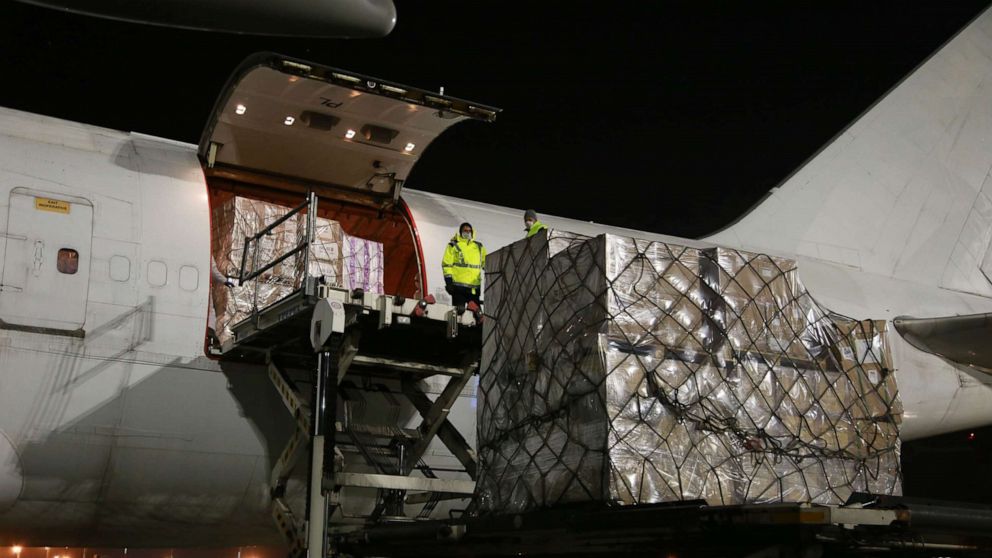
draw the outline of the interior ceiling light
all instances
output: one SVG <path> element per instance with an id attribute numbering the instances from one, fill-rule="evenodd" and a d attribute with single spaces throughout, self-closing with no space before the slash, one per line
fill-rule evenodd
<path id="1" fill-rule="evenodd" d="M 407 143 L 405 147 L 405 151 L 407 152 L 411 152 L 414 150 L 415 146 L 415 144 L 413 143 Z"/>
<path id="2" fill-rule="evenodd" d="M 351 129 L 348 129 L 345 135 L 346 139 L 352 139 L 356 135 L 356 131 Z"/>
<path id="3" fill-rule="evenodd" d="M 235 113 L 238 115 L 242 115 L 246 113 L 247 109 L 246 105 L 241 104 L 237 104 L 235 109 Z"/>
<path id="4" fill-rule="evenodd" d="M 290 126 L 294 124 L 295 120 L 296 119 L 292 116 L 286 116 L 284 122 L 285 125 Z"/>

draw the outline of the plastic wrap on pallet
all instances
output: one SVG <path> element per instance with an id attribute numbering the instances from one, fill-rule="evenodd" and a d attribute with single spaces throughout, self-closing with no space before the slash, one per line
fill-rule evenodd
<path id="1" fill-rule="evenodd" d="M 481 468 L 478 492 L 480 509 L 507 512 L 584 501 L 636 504 L 700 498 L 712 504 L 784 501 L 841 503 L 854 491 L 899 494 L 898 432 L 901 410 L 885 342 L 884 322 L 858 322 L 831 315 L 818 307 L 799 282 L 793 261 L 720 248 L 704 250 L 611 235 L 589 237 L 555 231 L 512 244 L 487 257 L 487 306 L 480 385 L 478 433 Z"/>
<path id="2" fill-rule="evenodd" d="M 314 238 L 308 258 L 296 257 L 296 275 L 301 276 L 303 263 L 306 259 L 309 275 L 320 278 L 326 283 L 332 285 L 340 285 L 343 280 L 343 242 L 346 235 L 338 222 L 318 217 L 314 229 Z"/>
<path id="3" fill-rule="evenodd" d="M 383 294 L 384 259 L 383 245 L 378 242 L 344 234 L 342 263 L 343 273 L 343 287 L 350 289 L 362 288 L 367 293 Z"/>
<path id="4" fill-rule="evenodd" d="M 300 287 L 303 277 L 308 274 L 330 285 L 349 289 L 360 288 L 380 295 L 383 291 L 383 248 L 381 243 L 347 235 L 336 221 L 317 217 L 313 242 L 307 248 L 264 272 L 256 279 L 230 289 L 215 285 L 212 290 L 217 319 L 215 329 L 222 342 L 231 337 L 230 326 L 250 316 L 256 306 L 262 308 L 278 301 Z M 219 271 L 224 275 L 235 277 L 239 276 L 246 239 L 291 212 L 290 208 L 257 200 L 234 196 L 212 206 L 212 255 Z M 253 245 L 245 257 L 246 270 L 260 269 L 275 259 L 299 246 L 305 237 L 306 214 L 292 215 Z"/>
<path id="5" fill-rule="evenodd" d="M 246 238 L 270 225 L 286 214 L 290 210 L 282 206 L 248 198 L 233 197 L 212 206 L 212 256 L 221 273 L 230 277 L 238 277 L 241 268 Z M 231 336 L 230 326 L 248 317 L 251 313 L 257 298 L 260 307 L 277 301 L 294 290 L 297 282 L 294 259 L 288 259 L 262 274 L 256 281 L 230 289 L 215 285 L 213 289 L 217 320 L 215 329 L 222 342 Z M 291 250 L 300 242 L 302 230 L 295 216 L 276 227 L 271 234 L 264 237 L 244 256 L 248 267 L 256 260 L 260 268 L 278 256 Z"/>
<path id="6" fill-rule="evenodd" d="M 369 293 L 383 294 L 383 278 L 384 270 L 383 245 L 379 242 L 349 235 L 343 231 L 338 222 L 322 218 L 318 218 L 315 224 L 315 237 L 310 249 L 308 261 L 309 275 L 322 278 L 325 283 L 351 290 L 360 288 Z M 298 268 L 302 268 L 304 258 L 297 258 Z M 300 269 L 295 270 L 299 277 Z"/>

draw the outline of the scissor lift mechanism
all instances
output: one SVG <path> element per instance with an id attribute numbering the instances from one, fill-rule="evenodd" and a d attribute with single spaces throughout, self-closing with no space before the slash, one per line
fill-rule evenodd
<path id="1" fill-rule="evenodd" d="M 308 270 L 309 246 L 313 241 L 317 199 L 312 193 L 307 201 L 245 241 L 239 283 L 255 287 L 253 315 L 232 326 L 233 337 L 220 348 L 221 359 L 264 362 L 270 379 L 295 422 L 295 429 L 270 474 L 274 518 L 290 547 L 290 556 L 326 556 L 329 552 L 329 522 L 342 486 L 379 488 L 380 499 L 367 523 L 374 524 L 383 516 L 402 515 L 404 503 L 425 503 L 428 513 L 440 499 L 469 496 L 474 490 L 477 466 L 475 452 L 447 418 L 453 403 L 478 369 L 482 335 L 475 314 L 428 299 L 417 299 L 350 291 L 323 284 L 319 277 L 305 276 L 297 290 L 275 303 L 259 309 L 257 278 L 286 259 L 300 254 Z M 402 393 L 423 418 L 418 429 L 353 424 L 336 422 L 339 389 L 347 377 L 385 377 L 399 380 Z M 306 231 L 299 245 L 267 262 L 259 262 L 257 242 L 294 215 L 306 216 Z M 433 438 L 438 437 L 461 464 L 472 481 L 439 479 L 422 460 Z M 309 449 L 308 501 L 304 518 L 297 517 L 284 499 L 288 480 Z M 376 473 L 341 472 L 341 454 L 335 444 L 338 435 L 348 438 Z M 433 376 L 449 377 L 446 386 L 433 402 L 419 386 L 418 381 Z M 312 370 L 312 389 L 305 393 L 286 371 L 287 364 Z M 362 439 L 384 439 L 387 443 L 371 448 Z M 410 476 L 417 469 L 423 476 Z"/>

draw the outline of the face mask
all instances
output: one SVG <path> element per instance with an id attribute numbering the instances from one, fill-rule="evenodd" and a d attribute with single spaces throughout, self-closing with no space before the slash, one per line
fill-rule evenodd
<path id="1" fill-rule="evenodd" d="M 526 228 L 529 229 L 534 225 L 534 221 L 532 220 L 526 220 L 525 223 Z"/>
<path id="2" fill-rule="evenodd" d="M 471 232 L 463 232 L 465 231 L 461 232 L 461 237 L 466 240 L 471 240 L 471 236 L 472 236 Z"/>

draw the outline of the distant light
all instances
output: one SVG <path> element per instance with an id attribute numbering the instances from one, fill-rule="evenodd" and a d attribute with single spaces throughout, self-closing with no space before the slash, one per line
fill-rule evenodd
<path id="1" fill-rule="evenodd" d="M 348 129 L 345 135 L 346 139 L 352 139 L 356 135 L 356 131 L 351 129 Z"/>
<path id="2" fill-rule="evenodd" d="M 289 126 L 293 125 L 295 121 L 295 117 L 291 116 L 286 116 L 284 122 L 285 125 Z"/>
<path id="3" fill-rule="evenodd" d="M 415 144 L 413 143 L 407 143 L 405 147 L 405 151 L 408 152 L 410 152 L 414 150 L 415 146 Z"/>
<path id="4" fill-rule="evenodd" d="M 13 554 L 18 554 L 18 555 L 22 552 L 23 548 L 23 547 L 19 545 L 12 546 L 12 548 Z"/>
<path id="5" fill-rule="evenodd" d="M 246 113 L 247 108 L 246 106 L 242 104 L 238 104 L 235 109 L 235 113 L 238 115 L 242 115 Z"/>
<path id="6" fill-rule="evenodd" d="M 973 432 L 972 432 L 967 435 L 967 439 L 970 441 L 972 441 L 976 439 L 976 434 Z"/>

